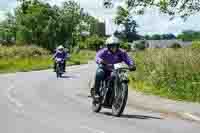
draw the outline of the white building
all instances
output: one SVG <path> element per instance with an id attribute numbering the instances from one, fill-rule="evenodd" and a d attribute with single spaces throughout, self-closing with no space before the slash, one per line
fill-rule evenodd
<path id="1" fill-rule="evenodd" d="M 192 42 L 190 41 L 185 41 L 173 39 L 174 40 L 142 40 L 134 41 L 132 46 L 133 48 L 136 43 L 142 43 L 140 42 L 145 41 L 145 44 L 147 48 L 167 48 L 171 47 L 174 43 L 180 44 L 183 48 L 184 47 L 192 45 Z"/>

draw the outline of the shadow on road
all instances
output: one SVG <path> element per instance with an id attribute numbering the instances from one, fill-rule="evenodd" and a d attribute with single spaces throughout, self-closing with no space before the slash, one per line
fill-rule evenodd
<path id="1" fill-rule="evenodd" d="M 145 115 L 135 115 L 125 114 L 119 117 L 120 118 L 136 119 L 164 119 L 160 117 L 156 117 Z M 112 114 L 108 112 L 102 112 L 102 114 L 110 116 L 112 116 Z"/>
<path id="2" fill-rule="evenodd" d="M 126 118 L 130 118 L 143 119 L 164 119 L 160 117 L 156 117 L 144 115 L 130 115 L 126 114 L 128 115 L 123 115 L 120 117 Z"/>
<path id="3" fill-rule="evenodd" d="M 74 79 L 78 77 L 76 76 L 74 76 L 64 75 L 60 78 L 67 79 Z"/>

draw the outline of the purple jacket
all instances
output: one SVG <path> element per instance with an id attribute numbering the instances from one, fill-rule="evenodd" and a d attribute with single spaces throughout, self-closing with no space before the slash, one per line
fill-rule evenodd
<path id="1" fill-rule="evenodd" d="M 107 48 L 104 48 L 102 49 L 97 52 L 96 59 L 96 63 L 99 64 L 101 64 L 99 63 L 103 60 L 109 63 L 110 64 L 114 64 L 122 62 L 124 62 L 129 66 L 135 65 L 134 64 L 133 60 L 129 57 L 127 53 L 121 49 L 118 49 L 116 53 L 114 53 L 114 54 L 110 52 Z"/>
<path id="2" fill-rule="evenodd" d="M 67 57 L 67 53 L 65 52 L 59 52 L 57 50 L 53 57 L 54 58 L 59 58 L 66 59 Z"/>

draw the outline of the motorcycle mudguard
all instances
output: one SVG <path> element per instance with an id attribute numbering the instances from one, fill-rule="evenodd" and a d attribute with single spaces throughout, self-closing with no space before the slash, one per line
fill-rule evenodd
<path id="1" fill-rule="evenodd" d="M 124 75 L 122 76 L 120 76 L 120 83 L 125 82 L 125 83 L 129 83 L 130 81 L 128 77 L 129 76 Z"/>
<path id="2" fill-rule="evenodd" d="M 124 79 L 119 81 L 121 82 L 119 83 L 124 83 L 122 82 L 126 83 L 129 83 L 131 81 L 128 79 Z"/>

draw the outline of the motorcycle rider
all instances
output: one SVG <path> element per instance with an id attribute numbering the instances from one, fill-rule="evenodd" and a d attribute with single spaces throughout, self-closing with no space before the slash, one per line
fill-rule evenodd
<path id="1" fill-rule="evenodd" d="M 96 57 L 96 62 L 98 65 L 98 67 L 96 71 L 95 80 L 94 87 L 93 85 L 95 92 L 95 98 L 99 98 L 99 90 L 101 81 L 105 79 L 106 77 L 110 75 L 112 80 L 113 81 L 115 77 L 115 74 L 113 73 L 112 72 L 113 65 L 117 63 L 125 62 L 129 67 L 131 71 L 135 71 L 136 69 L 135 63 L 134 62 L 128 55 L 125 51 L 119 48 L 120 46 L 120 44 L 119 39 L 114 36 L 110 36 L 106 41 L 107 48 L 104 48 L 97 52 Z"/>
<path id="2" fill-rule="evenodd" d="M 54 70 L 55 73 L 56 68 L 56 63 L 55 59 L 58 58 L 59 58 L 63 59 L 64 63 L 63 61 L 63 69 L 65 73 L 66 61 L 66 59 L 68 56 L 67 52 L 63 49 L 66 49 L 61 45 L 59 46 L 58 46 L 56 50 L 54 56 L 53 54 L 54 64 L 54 68 L 53 66 Z"/>

